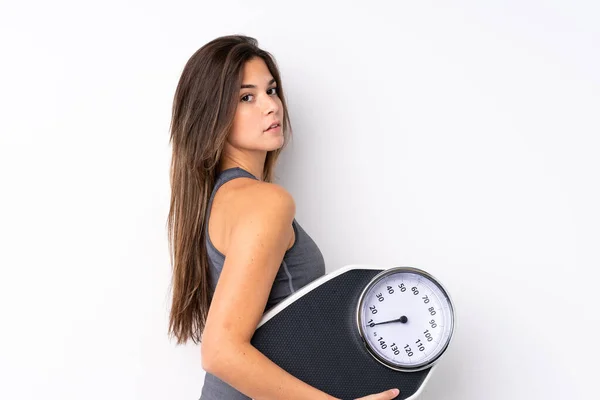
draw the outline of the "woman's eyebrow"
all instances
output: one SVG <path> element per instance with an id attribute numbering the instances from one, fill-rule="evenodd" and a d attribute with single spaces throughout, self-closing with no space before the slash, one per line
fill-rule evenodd
<path id="1" fill-rule="evenodd" d="M 248 88 L 252 88 L 254 89 L 258 86 L 251 84 L 242 84 L 240 89 Z M 271 79 L 268 83 L 267 85 L 271 85 L 271 84 L 275 83 L 275 79 Z"/>

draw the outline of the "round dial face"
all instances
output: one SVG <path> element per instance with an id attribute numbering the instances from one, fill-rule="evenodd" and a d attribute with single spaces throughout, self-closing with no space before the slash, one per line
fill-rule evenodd
<path id="1" fill-rule="evenodd" d="M 451 339 L 454 328 L 454 307 L 446 291 L 438 281 L 427 273 L 419 269 L 406 267 L 395 267 L 383 271 L 372 279 L 360 296 L 357 309 L 357 322 L 359 331 L 368 350 L 378 361 L 390 368 L 402 371 L 418 371 L 432 366 L 445 351 Z"/>

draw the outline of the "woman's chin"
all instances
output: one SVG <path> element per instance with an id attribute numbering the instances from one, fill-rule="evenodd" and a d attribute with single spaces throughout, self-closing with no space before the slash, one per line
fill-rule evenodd
<path id="1" fill-rule="evenodd" d="M 281 135 L 274 138 L 273 139 L 274 144 L 273 145 L 274 148 L 270 149 L 270 151 L 279 149 L 280 148 L 283 146 L 285 139 L 283 135 Z"/>

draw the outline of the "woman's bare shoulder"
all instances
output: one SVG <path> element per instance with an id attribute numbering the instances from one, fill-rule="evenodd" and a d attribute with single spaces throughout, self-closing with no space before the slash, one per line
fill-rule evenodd
<path id="1" fill-rule="evenodd" d="M 263 208 L 270 209 L 274 207 L 290 207 L 295 208 L 295 203 L 293 198 L 289 191 L 282 186 L 274 183 L 252 180 L 252 182 L 243 182 L 237 189 L 235 195 L 235 211 L 238 216 L 248 210 L 257 210 Z"/>
<path id="2" fill-rule="evenodd" d="M 216 248 L 223 254 L 227 254 L 229 246 L 231 233 L 235 226 L 243 221 L 246 216 L 255 214 L 260 215 L 261 211 L 272 211 L 286 209 L 291 213 L 295 215 L 295 203 L 293 197 L 285 188 L 278 184 L 260 181 L 249 178 L 239 178 L 225 183 L 217 193 L 213 202 L 213 209 L 211 213 L 211 221 L 209 225 L 209 230 L 212 241 Z M 291 238 L 289 248 L 295 239 L 293 229 L 290 224 Z"/>

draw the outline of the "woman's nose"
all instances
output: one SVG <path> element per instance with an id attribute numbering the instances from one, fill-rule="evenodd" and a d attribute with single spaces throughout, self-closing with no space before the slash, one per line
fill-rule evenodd
<path id="1" fill-rule="evenodd" d="M 272 96 L 268 96 L 263 100 L 264 110 L 265 114 L 268 114 L 272 112 L 276 113 L 279 109 L 279 105 L 275 98 L 271 97 Z"/>

